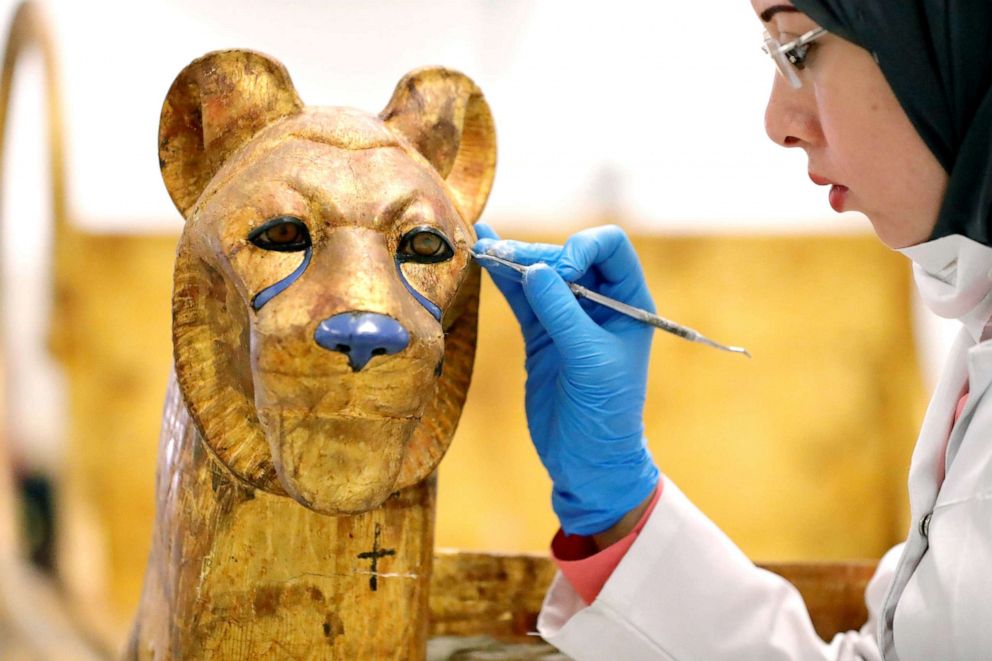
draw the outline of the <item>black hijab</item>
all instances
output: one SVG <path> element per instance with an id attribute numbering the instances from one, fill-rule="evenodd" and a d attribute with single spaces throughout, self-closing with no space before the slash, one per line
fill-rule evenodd
<path id="1" fill-rule="evenodd" d="M 871 52 L 913 125 L 949 175 L 948 189 L 931 239 L 958 233 L 992 247 L 992 68 L 992 0 L 793 0 L 794 5 L 819 25 Z"/>

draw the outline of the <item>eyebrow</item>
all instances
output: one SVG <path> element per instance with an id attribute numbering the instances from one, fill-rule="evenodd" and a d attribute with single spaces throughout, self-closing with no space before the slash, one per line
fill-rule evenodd
<path id="1" fill-rule="evenodd" d="M 763 11 L 759 16 L 763 22 L 768 22 L 777 14 L 782 12 L 793 13 L 797 13 L 800 11 L 793 6 L 787 5 L 776 5 Z"/>
<path id="2" fill-rule="evenodd" d="M 382 221 L 389 222 L 395 222 L 401 219 L 406 210 L 422 197 L 420 191 L 416 190 L 412 190 L 387 204 L 385 208 L 380 212 L 379 217 Z"/>

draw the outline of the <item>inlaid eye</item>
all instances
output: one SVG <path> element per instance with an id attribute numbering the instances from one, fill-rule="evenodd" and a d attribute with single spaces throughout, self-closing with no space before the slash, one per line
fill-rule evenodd
<path id="1" fill-rule="evenodd" d="M 449 260 L 453 257 L 454 251 L 448 239 L 438 230 L 432 227 L 417 227 L 405 234 L 400 241 L 398 251 L 399 258 L 403 261 L 422 263 L 437 263 Z"/>
<path id="2" fill-rule="evenodd" d="M 248 236 L 248 240 L 258 247 L 268 250 L 284 252 L 292 252 L 306 250 L 311 244 L 309 233 L 305 224 L 298 218 L 290 216 L 281 216 L 268 221 L 251 231 Z"/>

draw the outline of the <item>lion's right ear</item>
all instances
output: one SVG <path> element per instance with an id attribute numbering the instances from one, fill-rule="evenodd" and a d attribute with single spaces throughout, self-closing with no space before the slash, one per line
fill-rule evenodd
<path id="1" fill-rule="evenodd" d="M 478 219 L 487 201 L 494 177 L 496 160 L 496 136 L 491 110 L 481 91 L 472 80 L 460 72 L 440 67 L 426 67 L 409 72 L 398 84 L 389 103 L 379 116 L 389 127 L 406 138 L 449 185 L 464 220 L 471 224 Z"/>
<path id="2" fill-rule="evenodd" d="M 230 154 L 263 128 L 276 120 L 299 112 L 303 106 L 283 64 L 253 51 L 228 50 L 210 53 L 192 62 L 178 76 L 170 88 L 161 113 L 159 135 L 159 156 L 164 184 L 178 209 L 186 217 L 196 200 Z"/>

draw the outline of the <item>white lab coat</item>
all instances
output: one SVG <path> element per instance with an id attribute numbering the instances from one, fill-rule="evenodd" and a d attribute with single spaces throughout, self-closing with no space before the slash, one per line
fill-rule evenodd
<path id="1" fill-rule="evenodd" d="M 940 315 L 961 319 L 963 325 L 927 412 L 913 456 L 909 480 L 912 526 L 907 540 L 884 555 L 866 592 L 869 620 L 860 630 L 838 634 L 829 644 L 817 637 L 799 593 L 784 579 L 755 567 L 717 527 L 690 503 L 674 483 L 666 478 L 663 493 L 650 519 L 593 604 L 587 606 L 559 573 L 549 591 L 537 624 L 542 637 L 576 659 L 631 661 L 653 659 L 687 661 L 856 660 L 943 661 L 992 659 L 992 391 L 992 341 L 978 341 L 992 308 L 992 249 L 955 234 L 901 251 L 913 260 L 917 284 L 925 302 Z M 948 440 L 955 408 L 967 380 L 970 384 L 970 397 Z M 946 445 L 946 478 L 938 490 L 938 455 Z"/>

